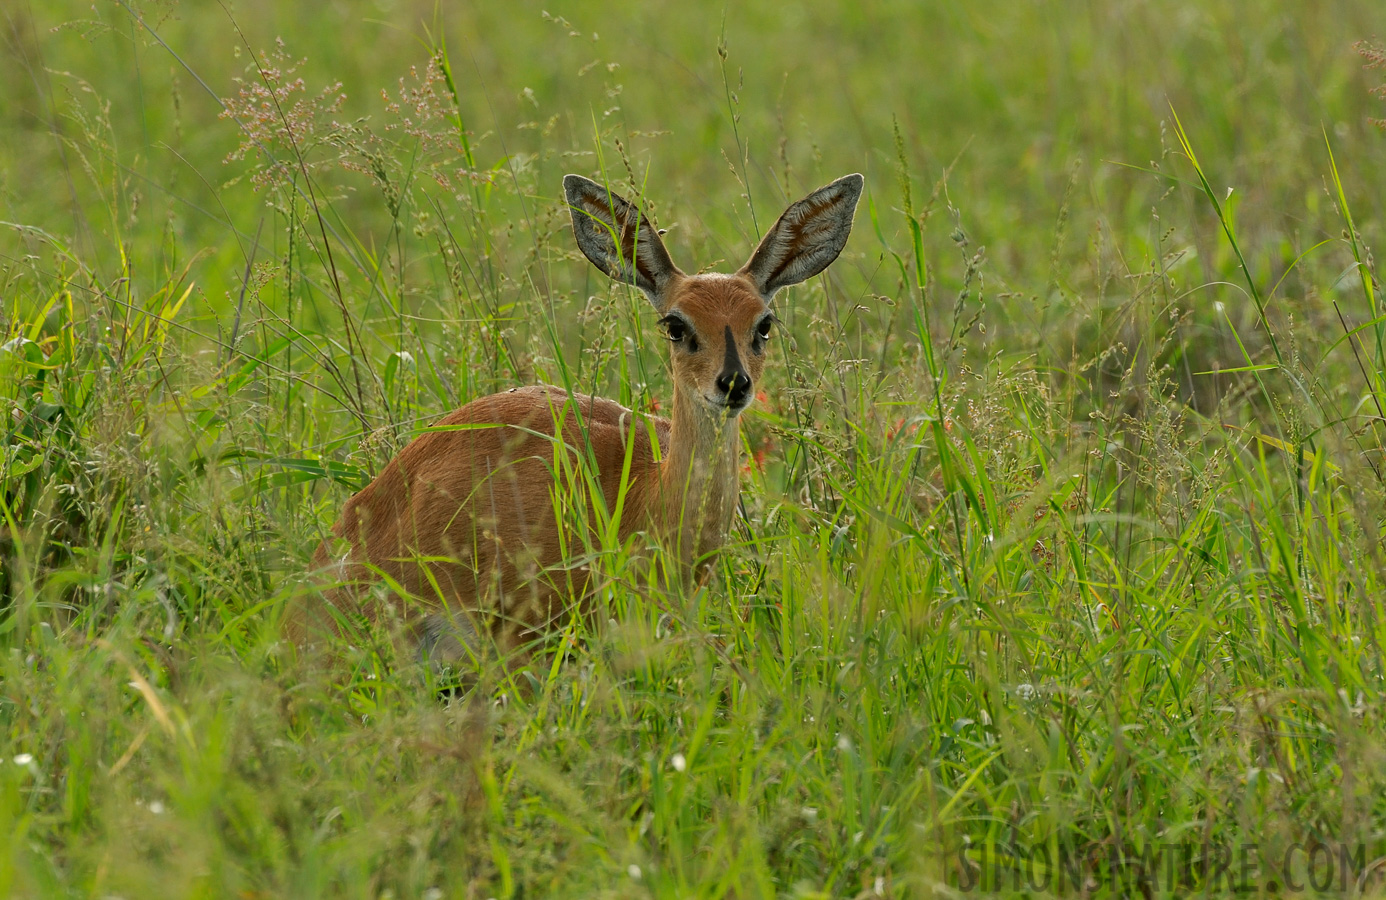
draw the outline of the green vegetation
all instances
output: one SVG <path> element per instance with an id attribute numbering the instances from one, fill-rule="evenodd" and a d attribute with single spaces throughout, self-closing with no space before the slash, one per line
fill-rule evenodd
<path id="1" fill-rule="evenodd" d="M 1286 854 L 1320 840 L 1352 851 L 1323 892 L 1382 895 L 1386 846 L 1386 314 L 1371 248 L 1382 246 L 1386 104 L 1354 43 L 1386 31 L 1377 0 L 1053 4 L 757 3 L 708 12 L 693 3 L 365 3 L 58 3 L 6 6 L 0 72 L 0 895 L 27 897 L 925 896 L 937 891 L 1179 895 L 1230 888 L 1193 865 L 1181 886 L 1150 861 L 1159 848 L 1259 848 L 1246 883 L 1268 893 Z M 474 695 L 450 704 L 382 628 L 326 664 L 298 658 L 281 633 L 290 600 L 315 589 L 307 561 L 345 498 L 427 423 L 470 398 L 521 383 L 564 380 L 644 409 L 671 395 L 649 304 L 594 272 L 573 247 L 559 179 L 572 170 L 646 197 L 680 265 L 737 266 L 786 201 L 851 170 L 868 177 L 852 243 L 826 276 L 782 295 L 764 397 L 746 417 L 745 520 L 711 584 L 686 595 L 633 590 L 623 573 L 637 547 L 591 547 L 602 580 L 600 629 L 565 621 L 523 671 L 488 670 Z M 1015 879 L 1004 866 L 1062 848 L 1075 867 Z M 1003 862 L 1000 884 L 961 865 L 967 856 Z"/>

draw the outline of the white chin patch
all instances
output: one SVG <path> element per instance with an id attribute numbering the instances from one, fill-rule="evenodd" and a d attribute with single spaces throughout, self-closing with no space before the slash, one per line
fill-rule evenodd
<path id="1" fill-rule="evenodd" d="M 733 406 L 728 404 L 720 398 L 705 398 L 705 402 L 709 409 L 716 413 L 738 415 L 746 409 L 749 405 L 749 401 L 745 404 L 738 406 Z"/>

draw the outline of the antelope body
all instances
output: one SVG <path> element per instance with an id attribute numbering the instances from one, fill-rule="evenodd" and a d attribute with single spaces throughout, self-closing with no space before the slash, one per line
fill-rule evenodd
<path id="1" fill-rule="evenodd" d="M 754 397 L 774 319 L 770 304 L 777 290 L 816 275 L 837 257 L 847 240 L 863 181 L 859 174 L 843 177 L 790 206 L 737 273 L 686 275 L 674 265 L 653 224 L 635 206 L 589 179 L 569 174 L 563 182 L 578 246 L 598 270 L 640 288 L 661 315 L 660 324 L 671 343 L 674 395 L 670 419 L 640 416 L 614 402 L 543 385 L 519 388 L 474 400 L 445 417 L 401 451 L 368 486 L 349 499 L 332 531 L 348 548 L 335 566 L 342 583 L 327 596 L 342 612 L 376 615 L 380 606 L 360 603 L 362 589 L 383 575 L 392 592 L 413 598 L 411 626 L 427 652 L 447 659 L 474 649 L 478 625 L 508 651 L 562 612 L 567 600 L 585 593 L 585 569 L 570 562 L 583 545 L 560 509 L 563 492 L 575 490 L 574 460 L 588 453 L 596 475 L 585 484 L 601 493 L 607 511 L 621 510 L 616 536 L 623 542 L 634 532 L 647 531 L 689 569 L 721 547 L 731 523 L 739 492 L 739 415 Z M 334 566 L 326 542 L 315 557 L 320 569 Z M 300 640 L 313 624 L 300 615 L 292 626 Z M 331 626 L 331 616 L 318 616 L 317 626 Z"/>

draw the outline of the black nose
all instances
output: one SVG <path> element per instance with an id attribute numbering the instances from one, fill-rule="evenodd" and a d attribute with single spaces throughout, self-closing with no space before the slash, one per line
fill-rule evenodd
<path id="1" fill-rule="evenodd" d="M 725 395 L 728 406 L 739 407 L 744 405 L 751 387 L 751 379 L 742 366 L 731 329 L 728 324 L 724 329 L 725 351 L 724 366 L 716 382 L 717 388 Z"/>
<path id="2" fill-rule="evenodd" d="M 731 406 L 740 406 L 745 403 L 751 387 L 751 378 L 743 371 L 737 369 L 730 371 L 724 371 L 718 378 L 716 382 L 717 388 L 725 395 L 727 404 Z"/>

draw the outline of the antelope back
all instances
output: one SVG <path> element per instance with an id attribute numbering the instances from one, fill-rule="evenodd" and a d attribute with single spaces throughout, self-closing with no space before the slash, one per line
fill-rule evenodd
<path id="1" fill-rule="evenodd" d="M 580 564 L 564 568 L 562 561 L 581 557 L 593 539 L 591 531 L 621 503 L 620 538 L 645 525 L 656 458 L 655 445 L 669 442 L 666 422 L 633 422 L 631 412 L 611 401 L 569 394 L 557 387 L 535 385 L 481 398 L 445 417 L 396 456 L 372 483 L 349 500 L 333 530 L 349 547 L 337 564 L 321 549 L 318 566 L 335 572 L 347 586 L 333 598 L 349 612 L 358 611 L 353 602 L 363 587 L 383 576 L 394 595 L 408 596 L 408 603 L 397 607 L 407 622 L 450 608 L 481 617 L 504 646 L 516 646 L 525 634 L 557 615 L 561 599 L 583 593 L 587 571 Z M 624 467 L 628 447 L 632 463 Z"/>

